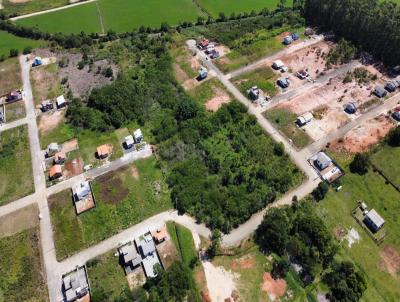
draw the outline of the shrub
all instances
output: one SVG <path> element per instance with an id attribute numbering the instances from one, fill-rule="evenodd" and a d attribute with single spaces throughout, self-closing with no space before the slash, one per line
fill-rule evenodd
<path id="1" fill-rule="evenodd" d="M 18 49 L 10 49 L 9 56 L 12 57 L 17 57 L 19 53 Z"/>
<path id="2" fill-rule="evenodd" d="M 360 174 L 358 175 L 363 175 L 367 173 L 368 172 L 369 164 L 369 159 L 367 154 L 365 153 L 357 153 L 354 158 L 349 167 L 350 168 L 350 172 Z"/>
<path id="3" fill-rule="evenodd" d="M 312 195 L 316 201 L 318 201 L 322 200 L 325 196 L 329 189 L 329 185 L 325 182 L 320 182 L 317 187 L 312 191 Z"/>

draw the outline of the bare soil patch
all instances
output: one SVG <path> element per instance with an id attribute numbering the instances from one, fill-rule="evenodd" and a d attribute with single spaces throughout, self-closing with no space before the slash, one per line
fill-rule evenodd
<path id="1" fill-rule="evenodd" d="M 211 262 L 203 262 L 204 271 L 206 276 L 208 291 L 209 289 L 209 295 L 212 301 L 220 302 L 221 301 L 225 301 L 225 299 L 230 299 L 233 293 L 236 291 L 235 278 L 234 274 L 226 270 L 222 267 L 218 267 L 214 266 Z"/>
<path id="2" fill-rule="evenodd" d="M 39 125 L 38 127 L 41 134 L 42 135 L 48 133 L 52 130 L 56 128 L 63 120 L 64 116 L 64 111 L 54 111 L 56 112 L 51 112 L 44 114 L 40 115 L 39 121 Z"/>
<path id="3" fill-rule="evenodd" d="M 168 239 L 161 243 L 157 245 L 157 249 L 159 253 L 160 258 L 164 267 L 167 269 L 172 265 L 174 261 L 180 260 L 180 254 L 175 246 L 172 241 Z"/>
<path id="4" fill-rule="evenodd" d="M 270 273 L 266 272 L 265 272 L 263 276 L 263 282 L 261 286 L 261 287 L 263 291 L 267 292 L 268 296 L 269 296 L 270 300 L 275 301 L 277 298 L 282 297 L 285 295 L 287 285 L 285 280 L 283 279 L 273 279 Z"/>
<path id="5" fill-rule="evenodd" d="M 129 190 L 123 185 L 122 181 L 119 177 L 115 176 L 113 177 L 112 173 L 108 173 L 98 178 L 98 182 L 102 184 L 100 191 L 100 199 L 106 203 L 117 204 L 125 198 L 129 194 Z"/>
<path id="6" fill-rule="evenodd" d="M 216 51 L 218 51 L 220 53 L 220 57 L 222 57 L 231 52 L 231 51 L 227 46 L 223 45 L 219 45 L 215 47 Z"/>
<path id="7" fill-rule="evenodd" d="M 230 265 L 231 269 L 235 270 L 239 268 L 242 269 L 249 269 L 253 268 L 254 264 L 254 259 L 251 255 L 247 255 L 235 260 L 233 260 Z"/>
<path id="8" fill-rule="evenodd" d="M 333 230 L 335 238 L 339 241 L 341 241 L 347 234 L 347 230 L 342 227 L 337 227 Z"/>
<path id="9" fill-rule="evenodd" d="M 66 178 L 70 178 L 80 174 L 83 173 L 83 168 L 84 164 L 82 158 L 80 157 L 73 159 L 66 162 L 64 168 L 64 177 Z"/>
<path id="10" fill-rule="evenodd" d="M 70 152 L 78 149 L 79 148 L 78 144 L 78 140 L 76 139 L 72 139 L 68 141 L 67 141 L 62 144 L 61 151 L 65 153 L 69 153 Z"/>
<path id="11" fill-rule="evenodd" d="M 140 267 L 135 270 L 135 271 L 131 273 L 126 276 L 129 288 L 132 290 L 135 288 L 140 287 L 144 285 L 146 281 L 146 278 L 142 268 Z"/>
<path id="12" fill-rule="evenodd" d="M 229 94 L 224 90 L 219 88 L 215 88 L 214 91 L 214 97 L 206 102 L 205 105 L 206 109 L 209 111 L 215 112 L 224 104 L 226 104 L 230 102 L 231 100 L 231 98 Z"/>
<path id="13" fill-rule="evenodd" d="M 367 151 L 375 144 L 388 134 L 391 129 L 395 127 L 395 125 L 389 116 L 381 115 L 373 119 L 365 122 L 359 125 L 355 128 L 350 131 L 344 138 L 337 140 L 331 144 L 330 148 L 334 150 L 341 151 L 345 151 L 354 153 Z"/>
<path id="14" fill-rule="evenodd" d="M 179 65 L 175 63 L 173 66 L 175 75 L 176 78 L 179 83 L 183 83 L 189 79 L 189 77 L 187 75 Z"/>
<path id="15" fill-rule="evenodd" d="M 139 173 L 136 167 L 136 166 L 133 165 L 130 169 L 131 174 L 134 179 L 137 180 L 139 179 Z"/>
<path id="16" fill-rule="evenodd" d="M 30 1 L 32 0 L 9 0 L 9 2 L 16 4 L 25 3 Z"/>
<path id="17" fill-rule="evenodd" d="M 36 204 L 34 204 L 21 209 L 1 217 L 0 222 L 0 238 L 4 237 L 11 236 L 20 232 L 27 229 L 33 228 L 39 225 L 38 212 L 38 208 Z"/>
<path id="18" fill-rule="evenodd" d="M 400 270 L 400 255 L 399 253 L 394 247 L 390 246 L 386 246 L 379 253 L 385 264 L 386 268 L 389 273 L 390 274 L 395 277 Z"/>

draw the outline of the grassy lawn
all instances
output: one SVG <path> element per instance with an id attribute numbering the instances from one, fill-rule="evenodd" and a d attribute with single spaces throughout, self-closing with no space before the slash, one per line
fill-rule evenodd
<path id="1" fill-rule="evenodd" d="M 4 55 L 5 57 L 9 57 L 10 49 L 18 49 L 22 54 L 23 49 L 29 46 L 33 48 L 36 48 L 42 45 L 44 45 L 44 41 L 33 40 L 25 38 L 18 37 L 4 31 L 0 31 L 0 57 Z"/>
<path id="2" fill-rule="evenodd" d="M 47 289 L 42 270 L 39 243 L 39 228 L 32 228 L 8 237 L 0 238 L 0 248 L 1 252 L 0 263 L 0 301 L 28 301 L 33 302 L 48 301 Z"/>
<path id="3" fill-rule="evenodd" d="M 8 15 L 22 15 L 31 13 L 50 9 L 70 4 L 69 3 L 69 0 L 45 0 L 23 1 L 18 1 L 2 0 L 3 8 L 2 12 Z"/>
<path id="4" fill-rule="evenodd" d="M 6 104 L 5 106 L 6 120 L 7 122 L 11 122 L 25 117 L 26 115 L 26 113 L 24 101 L 20 101 L 9 104 Z"/>
<path id="5" fill-rule="evenodd" d="M 386 177 L 390 179 L 390 180 L 397 185 L 400 185 L 400 167 L 397 165 L 400 158 L 400 148 L 392 147 L 386 145 L 378 151 L 372 155 L 371 159 L 372 163 L 376 165 L 380 170 L 382 170 Z"/>
<path id="6" fill-rule="evenodd" d="M 265 68 L 260 68 L 248 73 L 239 76 L 231 80 L 244 95 L 248 96 L 247 92 L 252 86 L 256 86 L 266 93 L 272 97 L 276 94 L 278 90 L 275 85 L 275 80 L 276 82 L 277 77 L 273 71 L 269 66 Z"/>
<path id="7" fill-rule="evenodd" d="M 220 94 L 228 95 L 232 101 L 233 97 L 228 91 L 227 91 L 225 87 L 218 79 L 214 78 L 204 82 L 192 89 L 186 92 L 190 95 L 190 96 L 198 102 L 203 105 L 208 101 L 217 95 L 222 95 Z"/>
<path id="8" fill-rule="evenodd" d="M 247 65 L 252 62 L 263 57 L 269 56 L 285 48 L 281 40 L 280 34 L 287 31 L 290 32 L 296 32 L 303 33 L 305 28 L 293 28 L 288 26 L 268 31 L 264 29 L 258 31 L 254 33 L 250 33 L 232 43 L 233 47 L 231 52 L 215 61 L 216 65 L 220 68 L 220 70 L 226 73 L 237 69 L 242 66 Z"/>
<path id="9" fill-rule="evenodd" d="M 30 194 L 34 192 L 33 178 L 32 173 L 31 159 L 28 136 L 28 130 L 26 125 L 18 127 L 0 133 L 0 205 L 2 205 Z"/>
<path id="10" fill-rule="evenodd" d="M 197 253 L 191 231 L 185 227 L 179 224 L 172 222 L 167 222 L 167 228 L 172 240 L 176 247 L 178 247 L 182 258 L 182 262 L 189 266 L 193 260 L 193 259 L 197 259 Z"/>
<path id="11" fill-rule="evenodd" d="M 114 256 L 115 251 L 114 250 L 88 261 L 87 266 L 91 289 L 91 301 L 95 302 L 98 301 L 117 301 L 123 294 L 129 290 L 127 280 L 123 269 L 118 262 L 118 257 Z"/>
<path id="12" fill-rule="evenodd" d="M 94 244 L 124 229 L 158 213 L 171 208 L 170 196 L 162 174 L 155 159 L 151 158 L 137 162 L 123 169 L 105 175 L 95 180 L 92 185 L 97 204 L 96 208 L 77 217 L 72 204 L 71 194 L 69 190 L 50 197 L 49 201 L 53 226 L 58 260 L 62 259 L 75 253 L 82 249 Z"/>
<path id="13" fill-rule="evenodd" d="M 0 63 L 0 96 L 8 93 L 13 90 L 22 88 L 22 83 L 20 67 L 19 63 L 17 58 L 11 58 L 13 59 L 8 59 Z M 1 36 L 0 39 L 1 42 Z"/>
<path id="14" fill-rule="evenodd" d="M 289 139 L 291 139 L 293 143 L 297 148 L 301 149 L 303 148 L 312 142 L 312 140 L 305 131 L 302 130 L 295 125 L 295 121 L 297 117 L 296 115 L 292 113 L 285 109 L 279 108 L 274 108 L 267 111 L 263 114 L 274 126 L 276 128 L 281 132 Z"/>
<path id="15" fill-rule="evenodd" d="M 95 2 L 90 3 L 62 10 L 44 14 L 18 20 L 17 23 L 29 27 L 37 27 L 45 32 L 58 33 L 56 32 L 71 33 L 79 33 L 82 31 L 89 33 L 100 33 L 100 23 Z M 79 23 L 75 21 L 79 19 Z"/>
<path id="16" fill-rule="evenodd" d="M 253 10 L 258 11 L 262 10 L 264 8 L 273 9 L 277 8 L 278 0 L 249 0 L 245 1 L 237 0 L 197 0 L 198 3 L 209 13 L 214 17 L 218 17 L 220 12 L 224 12 L 228 17 L 233 13 L 242 13 L 246 12 L 249 13 Z M 287 1 L 287 5 L 292 5 L 291 1 Z"/>
<path id="17" fill-rule="evenodd" d="M 400 254 L 400 223 L 398 214 L 400 210 L 400 205 L 398 201 L 400 197 L 400 193 L 394 189 L 391 185 L 386 184 L 384 179 L 377 173 L 371 171 L 363 176 L 352 174 L 348 171 L 348 164 L 351 159 L 348 155 L 334 153 L 333 156 L 345 170 L 347 173 L 341 180 L 343 188 L 340 192 L 331 191 L 327 194 L 326 198 L 316 205 L 316 209 L 320 217 L 325 221 L 328 228 L 334 231 L 340 229 L 350 230 L 352 227 L 356 230 L 360 236 L 360 240 L 349 247 L 346 239 L 342 243 L 340 252 L 338 258 L 352 260 L 366 274 L 368 283 L 368 288 L 361 301 L 400 301 L 399 275 L 393 276 L 388 273 L 384 262 L 380 254 L 386 247 L 392 247 Z M 377 246 L 367 234 L 356 222 L 350 214 L 351 210 L 355 208 L 358 200 L 362 200 L 367 204 L 369 209 L 375 209 L 386 221 L 384 228 L 390 234 L 381 245 Z M 398 266 L 398 260 L 392 259 Z"/>
<path id="18" fill-rule="evenodd" d="M 70 125 L 63 121 L 61 121 L 57 126 L 49 131 L 45 131 L 43 130 L 39 131 L 39 134 L 41 146 L 42 149 L 45 149 L 50 143 L 55 142 L 62 143 L 71 139 L 75 137 L 75 130 Z M 38 123 L 40 123 L 40 119 L 41 117 L 39 115 L 38 119 Z"/>
<path id="19" fill-rule="evenodd" d="M 34 100 L 36 105 L 40 104 L 43 101 L 49 99 L 53 100 L 57 97 L 63 94 L 63 91 L 58 76 L 58 64 L 55 63 L 35 68 L 31 70 L 32 86 L 32 91 Z"/>

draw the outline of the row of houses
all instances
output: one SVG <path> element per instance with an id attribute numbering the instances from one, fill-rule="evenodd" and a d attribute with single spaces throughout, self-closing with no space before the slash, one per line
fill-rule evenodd
<path id="1" fill-rule="evenodd" d="M 42 112 L 46 112 L 54 109 L 54 103 L 50 100 L 45 100 L 41 102 L 41 110 Z M 55 102 L 56 106 L 57 109 L 61 109 L 65 107 L 66 107 L 67 103 L 63 95 L 57 97 Z"/>

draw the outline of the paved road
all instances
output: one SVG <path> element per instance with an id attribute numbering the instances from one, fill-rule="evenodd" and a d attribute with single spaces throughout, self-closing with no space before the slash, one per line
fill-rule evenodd
<path id="1" fill-rule="evenodd" d="M 62 10 L 67 9 L 72 7 L 77 6 L 83 5 L 88 3 L 98 1 L 96 0 L 86 0 L 88 1 L 79 2 L 60 7 L 42 11 L 24 15 L 15 17 L 14 18 L 10 18 L 10 20 L 15 21 L 22 19 L 31 17 L 48 13 Z"/>
<path id="2" fill-rule="evenodd" d="M 0 122 L 0 132 L 1 132 L 17 127 L 28 123 L 28 119 L 27 118 L 24 118 L 17 120 L 10 123 L 5 123 L 1 124 Z"/>

